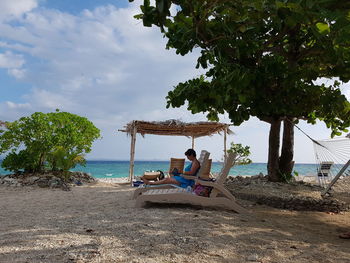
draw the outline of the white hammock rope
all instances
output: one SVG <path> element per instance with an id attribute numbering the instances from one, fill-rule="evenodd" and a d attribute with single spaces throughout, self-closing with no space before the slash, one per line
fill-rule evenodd
<path id="1" fill-rule="evenodd" d="M 350 140 L 347 136 L 342 138 L 340 138 L 325 140 L 318 140 L 318 144 L 314 144 L 315 155 L 317 164 L 317 171 L 319 182 L 321 185 L 325 186 L 325 190 L 322 192 L 322 196 L 325 196 L 336 182 L 337 182 L 339 178 L 350 175 L 349 167 L 350 163 Z M 323 173 L 322 166 L 324 167 L 327 163 L 332 163 L 329 170 L 326 170 L 326 173 Z"/>
<path id="2" fill-rule="evenodd" d="M 319 171 L 322 163 L 327 162 L 333 162 L 330 171 L 330 177 L 334 177 L 347 162 L 350 158 L 350 138 L 338 138 L 331 140 L 322 140 L 316 141 L 320 144 L 314 144 L 314 149 L 317 166 L 317 170 Z"/>
<path id="3" fill-rule="evenodd" d="M 328 193 L 332 186 L 336 183 L 339 178 L 350 175 L 350 137 L 341 137 L 332 139 L 320 140 L 315 140 L 313 139 L 294 124 L 294 126 L 307 136 L 307 137 L 313 141 L 314 150 L 316 162 L 316 171 L 319 183 L 326 188 L 322 193 L 322 197 L 323 196 Z"/>

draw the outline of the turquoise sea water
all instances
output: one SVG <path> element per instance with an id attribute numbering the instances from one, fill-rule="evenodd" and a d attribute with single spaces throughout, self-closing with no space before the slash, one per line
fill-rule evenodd
<path id="1" fill-rule="evenodd" d="M 129 161 L 87 161 L 86 167 L 79 166 L 71 170 L 79 171 L 83 171 L 89 173 L 93 176 L 97 178 L 114 178 L 127 177 L 129 172 Z M 230 175 L 256 175 L 260 173 L 267 174 L 266 163 L 252 163 L 252 164 L 233 167 L 230 172 Z M 135 166 L 134 170 L 136 175 L 142 175 L 144 171 L 149 170 L 158 170 L 167 171 L 169 168 L 169 161 L 135 161 Z M 295 164 L 294 169 L 297 172 L 302 175 L 314 175 L 316 172 L 316 164 Z M 222 164 L 213 162 L 211 172 L 215 173 L 221 171 Z M 0 167 L 0 174 L 5 174 L 9 173 Z"/>

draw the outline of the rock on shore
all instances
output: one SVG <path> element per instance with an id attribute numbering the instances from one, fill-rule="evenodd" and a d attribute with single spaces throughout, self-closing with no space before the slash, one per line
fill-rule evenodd
<path id="1" fill-rule="evenodd" d="M 90 174 L 82 172 L 70 172 L 66 175 L 59 173 L 54 173 L 40 173 L 42 174 L 35 173 L 31 173 L 11 174 L 3 176 L 0 176 L 0 185 L 10 186 L 14 187 L 29 186 L 34 186 L 52 188 L 60 188 L 64 190 L 69 190 L 70 186 L 77 185 L 81 185 L 85 183 L 90 183 L 96 181 Z"/>

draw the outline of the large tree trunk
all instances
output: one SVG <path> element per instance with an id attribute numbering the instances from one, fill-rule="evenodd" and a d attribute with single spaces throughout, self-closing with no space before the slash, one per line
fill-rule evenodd
<path id="1" fill-rule="evenodd" d="M 283 139 L 281 155 L 279 161 L 279 167 L 281 174 L 284 174 L 286 178 L 290 178 L 293 169 L 294 163 L 293 158 L 294 154 L 293 150 L 294 146 L 294 126 L 292 122 L 290 120 L 286 119 L 285 121 L 284 119 L 283 132 Z"/>
<path id="2" fill-rule="evenodd" d="M 276 181 L 281 181 L 281 179 L 279 175 L 279 158 L 280 138 L 280 134 L 281 120 L 279 119 L 274 119 L 270 121 L 271 127 L 270 125 L 269 141 L 268 162 L 267 166 L 268 172 L 268 179 L 271 181 L 278 182 Z"/>

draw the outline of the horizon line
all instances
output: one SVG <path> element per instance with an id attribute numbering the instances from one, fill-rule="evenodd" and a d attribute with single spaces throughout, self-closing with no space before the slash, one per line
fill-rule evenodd
<path id="1" fill-rule="evenodd" d="M 124 161 L 128 162 L 131 160 L 125 159 L 86 159 L 86 161 Z M 166 160 L 158 159 L 136 159 L 133 161 L 142 161 L 155 162 L 159 161 L 164 162 L 169 162 L 169 160 L 165 159 Z M 298 162 L 295 164 L 316 164 L 316 163 Z M 267 162 L 253 162 L 251 163 L 260 164 L 267 164 Z M 215 163 L 219 163 L 224 161 L 212 161 Z M 187 160 L 186 160 L 187 162 L 189 161 Z"/>
<path id="2" fill-rule="evenodd" d="M 101 161 L 118 162 L 128 162 L 131 160 L 125 159 L 86 159 L 87 163 L 89 161 Z M 135 159 L 134 161 L 154 162 L 169 162 L 169 160 L 165 159 L 166 160 L 158 159 L 150 159 L 152 160 L 146 159 Z M 298 162 L 294 164 L 317 164 L 315 163 Z M 252 162 L 252 164 L 267 164 L 267 162 Z M 213 163 L 221 163 L 224 161 L 213 161 Z M 0 161 L 3 161 L 3 158 L 0 158 Z M 188 162 L 188 160 L 185 161 Z"/>

